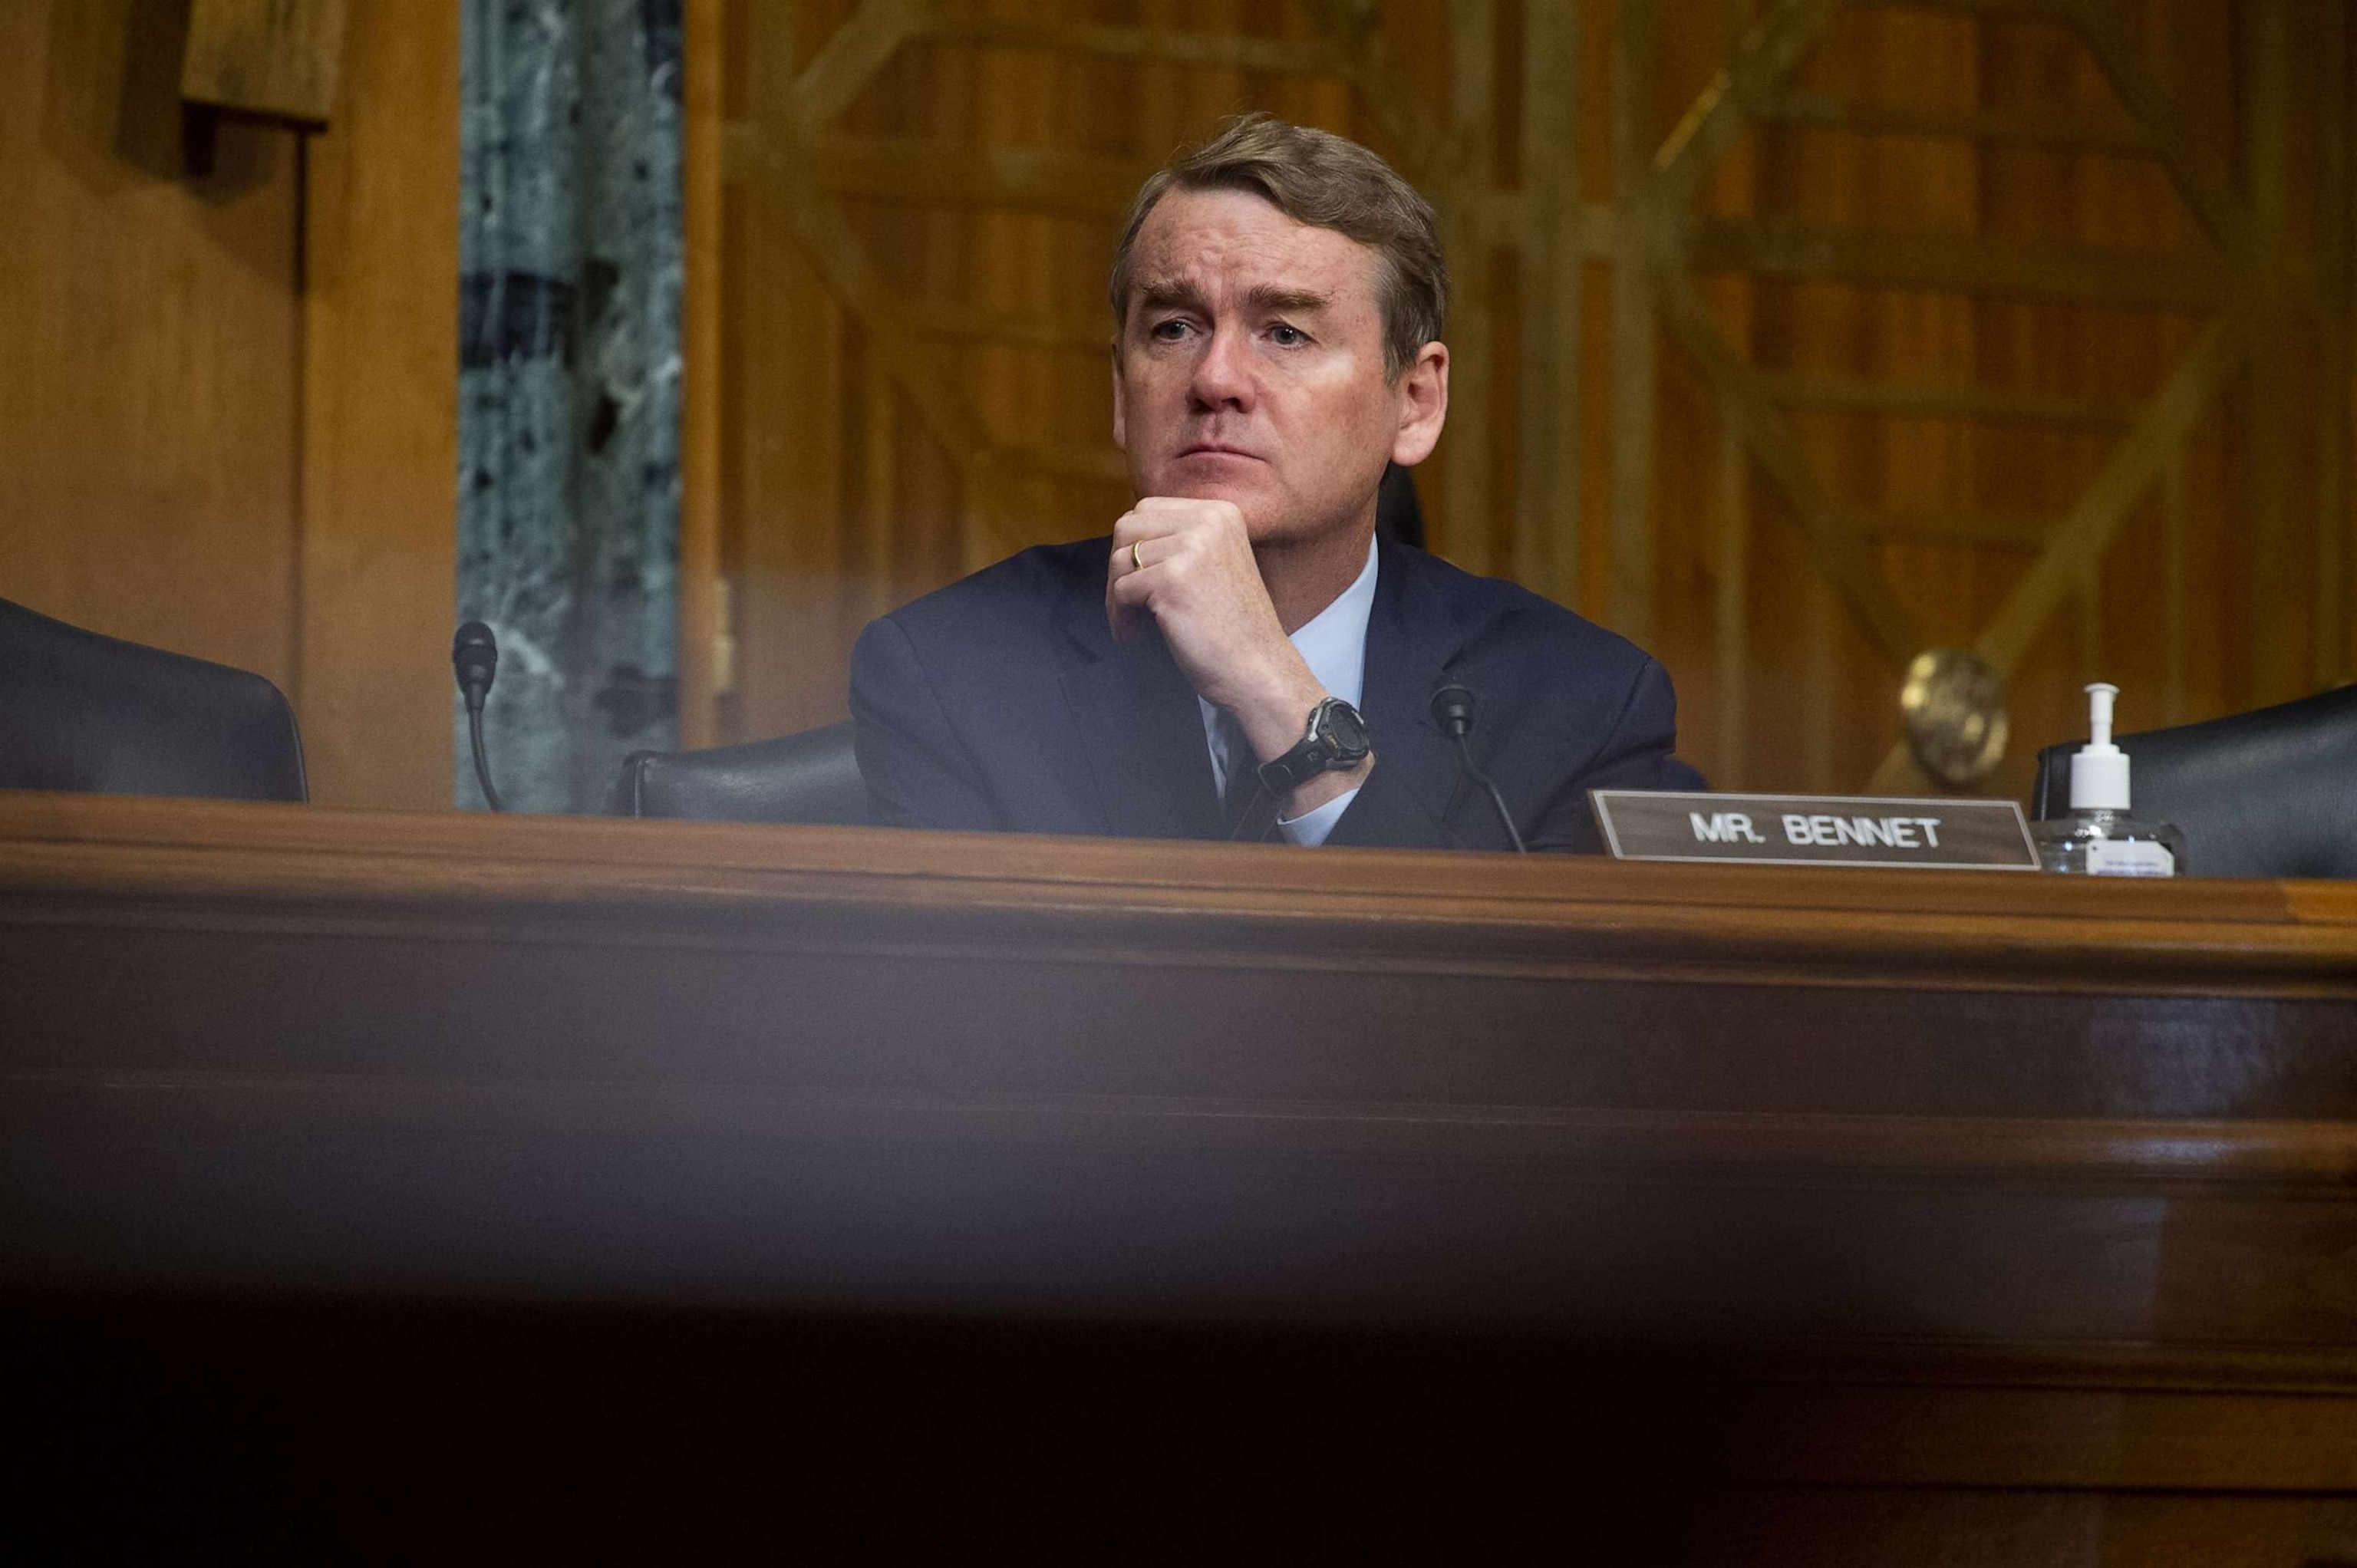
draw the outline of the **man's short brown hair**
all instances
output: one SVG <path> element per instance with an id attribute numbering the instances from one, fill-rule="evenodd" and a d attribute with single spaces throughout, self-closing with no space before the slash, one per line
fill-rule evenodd
<path id="1" fill-rule="evenodd" d="M 1174 159 L 1141 186 L 1115 253 L 1109 292 L 1116 323 L 1125 325 L 1135 240 L 1153 208 L 1172 190 L 1240 189 L 1259 195 L 1297 222 L 1336 231 L 1375 251 L 1383 272 L 1378 292 L 1384 330 L 1386 375 L 1394 380 L 1412 363 L 1422 346 L 1441 337 L 1449 287 L 1434 212 L 1427 202 L 1376 154 L 1343 137 L 1254 113 L 1235 118 L 1215 139 Z"/>

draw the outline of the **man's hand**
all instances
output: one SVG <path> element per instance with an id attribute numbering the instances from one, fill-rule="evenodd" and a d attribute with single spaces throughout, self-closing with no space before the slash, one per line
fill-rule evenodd
<path id="1" fill-rule="evenodd" d="M 1123 640 L 1139 634 L 1148 616 L 1157 624 L 1181 671 L 1201 698 L 1235 714 L 1259 762 L 1281 756 L 1299 740 L 1311 710 L 1329 694 L 1287 639 L 1261 577 L 1241 511 L 1229 501 L 1146 497 L 1114 526 L 1106 606 L 1114 634 Z M 1372 757 L 1351 770 L 1323 774 L 1302 784 L 1283 805 L 1286 817 L 1297 817 L 1363 782 Z"/>

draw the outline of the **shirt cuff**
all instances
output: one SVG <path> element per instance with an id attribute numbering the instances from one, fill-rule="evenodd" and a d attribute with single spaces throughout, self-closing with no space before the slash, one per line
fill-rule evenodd
<path id="1" fill-rule="evenodd" d="M 1322 844 L 1350 804 L 1360 791 L 1360 788 L 1354 788 L 1322 804 L 1298 818 L 1288 821 L 1280 817 L 1276 824 L 1286 839 L 1293 844 L 1313 847 Z"/>

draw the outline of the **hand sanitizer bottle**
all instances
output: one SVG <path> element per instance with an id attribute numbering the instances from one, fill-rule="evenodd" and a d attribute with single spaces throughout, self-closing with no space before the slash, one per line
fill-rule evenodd
<path id="1" fill-rule="evenodd" d="M 2030 827 L 2044 870 L 2095 875 L 2166 876 L 2187 875 L 2186 840 L 2175 825 L 2140 821 L 2130 814 L 2130 757 L 2111 740 L 2116 686 L 2099 682 L 2089 684 L 2091 741 L 2073 756 L 2071 778 L 2071 810 L 2067 815 L 2036 822 Z"/>

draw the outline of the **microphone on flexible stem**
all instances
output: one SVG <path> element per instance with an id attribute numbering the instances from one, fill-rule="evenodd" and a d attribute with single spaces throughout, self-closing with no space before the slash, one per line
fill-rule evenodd
<path id="1" fill-rule="evenodd" d="M 1439 727 L 1455 744 L 1463 772 L 1485 792 L 1515 853 L 1528 853 L 1498 787 L 1476 766 L 1469 745 L 1478 702 L 1475 693 L 1465 686 L 1452 683 L 1435 691 L 1429 710 Z"/>
<path id="2" fill-rule="evenodd" d="M 469 621 L 457 628 L 452 651 L 454 672 L 467 709 L 473 763 L 479 784 L 490 811 L 502 813 L 506 810 L 494 786 L 486 757 L 482 719 L 485 702 L 495 679 L 498 659 L 497 641 L 490 628 L 481 621 Z"/>

